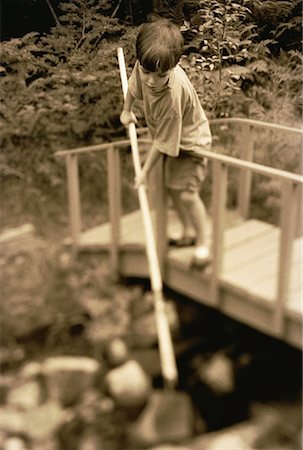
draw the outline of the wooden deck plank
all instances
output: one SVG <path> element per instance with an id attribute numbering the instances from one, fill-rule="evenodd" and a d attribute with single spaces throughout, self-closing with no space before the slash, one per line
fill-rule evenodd
<path id="1" fill-rule="evenodd" d="M 222 277 L 225 281 L 233 282 L 237 285 L 252 286 L 256 288 L 260 286 L 264 286 L 264 296 L 271 299 L 272 295 L 271 291 L 267 293 L 266 289 L 270 287 L 272 283 L 275 284 L 277 279 L 278 262 L 279 234 L 274 233 L 274 230 L 268 237 L 268 247 L 263 250 L 261 246 L 257 246 L 255 240 L 252 240 L 251 243 L 242 247 L 243 262 L 239 261 L 237 265 L 233 267 L 229 267 L 223 272 Z M 294 271 L 296 267 L 300 264 L 301 258 L 300 254 L 301 240 L 296 240 L 294 244 L 293 251 L 292 266 Z M 250 259 L 247 257 L 247 253 L 251 253 L 255 256 Z M 227 263 L 229 258 L 229 257 L 228 251 L 226 255 Z"/>
<path id="2" fill-rule="evenodd" d="M 225 272 L 222 277 L 222 281 L 231 285 L 239 290 L 271 302 L 274 302 L 276 298 L 276 289 L 278 273 L 278 256 L 280 233 L 279 229 L 272 229 L 270 233 L 266 233 L 259 237 L 255 236 L 249 244 L 245 244 L 238 248 L 239 252 L 235 252 L 235 248 L 226 252 L 226 258 L 224 264 Z M 290 286 L 286 309 L 299 314 L 302 312 L 302 238 L 296 240 L 294 244 L 293 251 Z M 254 257 L 258 256 L 258 259 L 250 259 L 246 256 L 249 251 Z M 239 259 L 236 262 L 231 260 L 236 253 Z"/>
<path id="3" fill-rule="evenodd" d="M 236 246 L 240 246 L 244 244 L 242 243 L 248 242 L 254 237 L 265 235 L 267 235 L 269 230 L 276 229 L 273 225 L 253 219 L 246 221 L 241 223 L 226 230 L 224 238 L 224 250 Z"/>
<path id="4" fill-rule="evenodd" d="M 269 252 L 276 252 L 279 244 L 278 239 L 280 233 L 278 229 L 266 228 L 261 234 L 251 235 L 249 240 L 243 241 L 241 245 L 237 243 L 232 247 L 228 246 L 225 251 L 223 265 L 223 272 L 229 272 L 242 267 L 257 259 L 258 261 L 264 255 Z"/>

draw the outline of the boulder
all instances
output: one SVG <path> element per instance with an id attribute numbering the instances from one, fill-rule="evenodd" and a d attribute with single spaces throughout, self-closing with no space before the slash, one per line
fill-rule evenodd
<path id="1" fill-rule="evenodd" d="M 46 385 L 49 398 L 55 401 L 59 401 L 63 406 L 67 407 L 76 403 L 86 391 L 94 386 L 97 374 L 100 369 L 100 365 L 95 359 L 84 357 L 57 356 L 46 359 L 42 366 L 42 372 L 46 380 Z"/>
<path id="2" fill-rule="evenodd" d="M 130 351 L 131 357 L 139 363 L 142 367 L 145 372 L 153 379 L 161 376 L 161 368 L 159 352 L 158 348 L 152 349 L 154 348 L 136 348 Z"/>
<path id="3" fill-rule="evenodd" d="M 18 338 L 26 336 L 41 328 L 49 326 L 54 321 L 54 316 L 51 312 L 46 300 L 49 288 L 53 281 L 54 271 L 54 263 L 55 259 L 54 250 L 47 242 L 33 235 L 30 227 L 27 226 L 22 228 L 14 230 L 8 230 L 7 233 L 2 234 L 2 241 L 0 251 L 1 274 L 6 283 L 2 283 L 1 292 L 3 300 L 1 312 L 2 316 L 2 321 L 1 325 L 3 337 L 12 335 Z M 30 232 L 27 232 L 28 227 Z"/>
<path id="4" fill-rule="evenodd" d="M 235 385 L 233 363 L 231 359 L 227 355 L 220 351 L 218 351 L 208 360 L 202 361 L 198 368 L 198 372 L 200 380 L 210 387 L 215 393 L 220 394 L 224 394 L 231 393 L 235 391 Z"/>
<path id="5" fill-rule="evenodd" d="M 134 319 L 132 323 L 132 345 L 139 347 L 150 347 L 156 344 L 158 340 L 154 309 Z M 174 304 L 171 300 L 170 302 L 166 301 L 165 304 L 165 309 L 170 330 L 172 335 L 176 335 L 179 330 L 179 320 L 177 312 Z"/>
<path id="6" fill-rule="evenodd" d="M 1 446 L 2 450 L 28 450 L 28 447 L 24 440 L 18 437 L 10 437 L 5 440 L 2 447 Z"/>
<path id="7" fill-rule="evenodd" d="M 137 420 L 129 425 L 127 431 L 127 436 L 130 448 L 144 448 L 162 444 L 179 443 L 192 437 L 194 432 L 194 414 L 190 398 L 186 393 L 169 390 L 154 390 L 145 408 Z"/>
<path id="8" fill-rule="evenodd" d="M 20 370 L 18 375 L 20 379 L 27 380 L 37 380 L 41 374 L 42 370 L 42 364 L 38 362 L 34 361 L 30 361 L 30 362 L 25 363 Z"/>
<path id="9" fill-rule="evenodd" d="M 46 443 L 53 440 L 54 436 L 64 423 L 68 420 L 71 413 L 67 410 L 63 410 L 61 406 L 56 402 L 52 401 L 48 401 L 39 407 L 24 413 L 25 432 L 28 437 L 34 442 Z"/>
<path id="10" fill-rule="evenodd" d="M 134 360 L 129 360 L 122 365 L 109 371 L 106 375 L 105 380 L 105 385 L 108 392 L 115 402 L 117 406 L 128 409 L 139 408 L 145 405 L 151 390 L 151 381 L 138 362 Z"/>
<path id="11" fill-rule="evenodd" d="M 129 355 L 127 346 L 123 340 L 118 338 L 113 338 L 107 345 L 104 352 L 104 356 L 109 366 L 113 368 L 119 366 L 123 364 L 129 359 Z"/>
<path id="12" fill-rule="evenodd" d="M 0 432 L 10 435 L 22 434 L 25 430 L 25 423 L 24 416 L 23 412 L 19 411 L 11 407 L 2 407 L 0 410 Z"/>
<path id="13" fill-rule="evenodd" d="M 23 383 L 19 384 L 11 389 L 7 397 L 7 404 L 18 409 L 23 410 L 27 410 L 32 409 L 40 405 L 41 399 L 41 391 L 39 383 L 35 381 L 28 381 Z"/>

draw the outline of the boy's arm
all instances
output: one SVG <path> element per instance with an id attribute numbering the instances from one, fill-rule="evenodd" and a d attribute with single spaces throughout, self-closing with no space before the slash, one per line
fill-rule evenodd
<path id="1" fill-rule="evenodd" d="M 128 89 L 124 104 L 123 110 L 120 116 L 120 120 L 121 122 L 124 126 L 128 126 L 131 122 L 137 123 L 137 119 L 132 111 L 132 107 L 135 101 L 135 98 Z"/>
<path id="2" fill-rule="evenodd" d="M 147 176 L 153 167 L 160 157 L 161 156 L 161 152 L 159 151 L 157 146 L 153 143 L 143 167 L 139 176 L 136 178 L 135 183 L 135 187 L 138 188 L 140 184 L 144 183 L 146 179 Z"/>

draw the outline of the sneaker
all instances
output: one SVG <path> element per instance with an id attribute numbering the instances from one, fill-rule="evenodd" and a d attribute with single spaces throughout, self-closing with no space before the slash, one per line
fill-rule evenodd
<path id="1" fill-rule="evenodd" d="M 205 268 L 210 264 L 211 260 L 210 252 L 209 251 L 208 247 L 204 246 L 199 246 L 195 248 L 193 257 L 191 263 L 191 268 L 193 268 L 201 270 Z"/>

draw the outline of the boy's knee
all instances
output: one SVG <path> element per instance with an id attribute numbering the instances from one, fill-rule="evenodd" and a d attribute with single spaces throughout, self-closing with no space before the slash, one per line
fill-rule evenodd
<path id="1" fill-rule="evenodd" d="M 180 192 L 180 199 L 185 205 L 189 205 L 193 204 L 196 200 L 197 194 L 196 192 L 188 191 L 184 191 Z"/>

